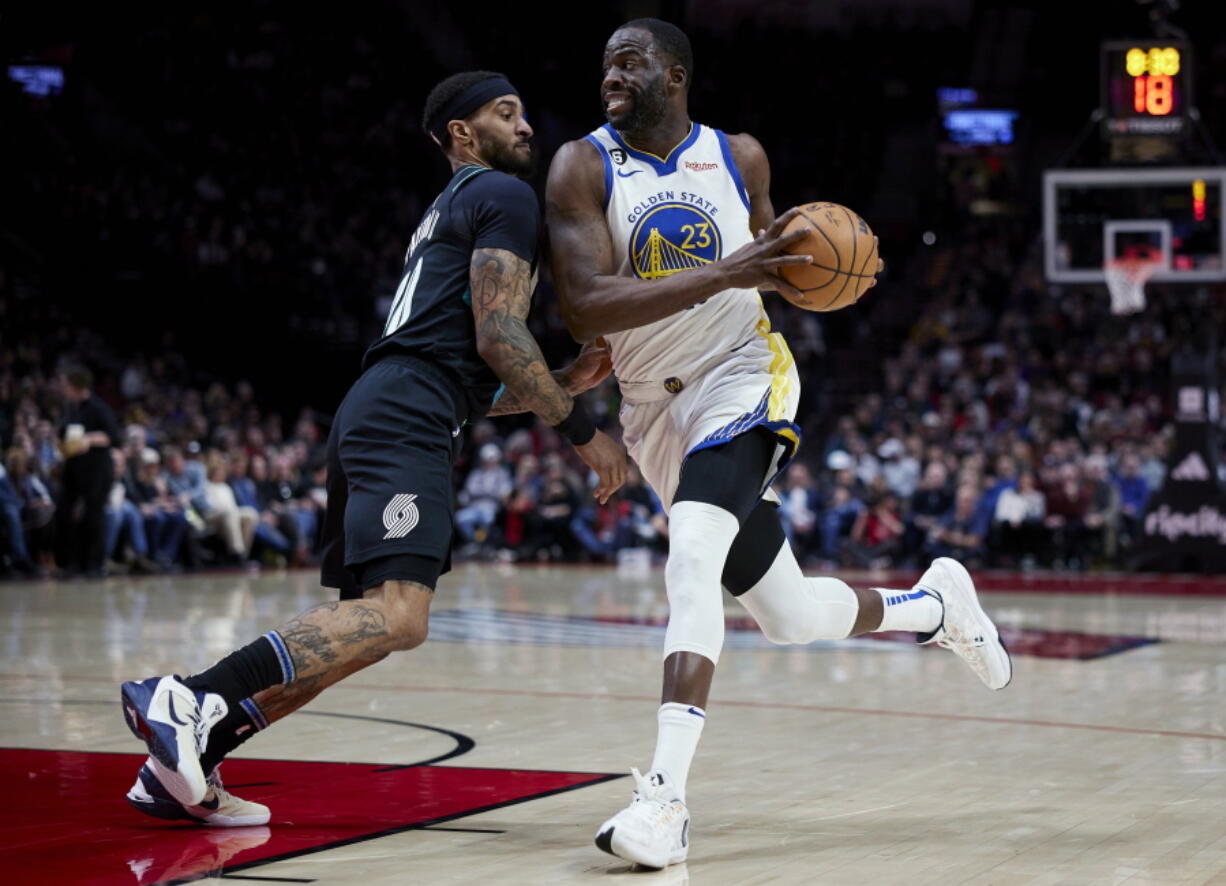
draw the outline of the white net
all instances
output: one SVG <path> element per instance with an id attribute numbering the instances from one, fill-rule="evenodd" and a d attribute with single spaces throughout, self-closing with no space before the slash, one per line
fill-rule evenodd
<path id="1" fill-rule="evenodd" d="M 1104 267 L 1105 278 L 1110 293 L 1112 314 L 1126 315 L 1142 311 L 1145 306 L 1145 284 L 1162 265 L 1161 257 L 1150 255 L 1138 255 L 1108 261 Z"/>

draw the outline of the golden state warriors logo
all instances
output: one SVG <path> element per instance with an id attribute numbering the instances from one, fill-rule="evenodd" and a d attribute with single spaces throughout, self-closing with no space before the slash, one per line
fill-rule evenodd
<path id="1" fill-rule="evenodd" d="M 719 230 L 709 214 L 699 207 L 685 203 L 669 202 L 654 206 L 639 218 L 630 238 L 630 251 L 631 265 L 636 275 L 644 279 L 656 279 L 703 266 L 719 259 L 722 254 Z"/>

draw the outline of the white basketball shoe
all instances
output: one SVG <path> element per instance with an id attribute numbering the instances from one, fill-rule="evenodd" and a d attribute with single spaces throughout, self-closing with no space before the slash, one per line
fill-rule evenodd
<path id="1" fill-rule="evenodd" d="M 998 691 L 1008 685 L 1012 677 L 1011 659 L 995 625 L 980 606 L 971 576 L 962 564 L 952 558 L 937 558 L 921 577 L 914 589 L 928 592 L 942 602 L 944 610 L 941 624 L 932 634 L 918 634 L 917 639 L 921 644 L 934 643 L 953 652 L 965 661 L 987 687 Z"/>
<path id="2" fill-rule="evenodd" d="M 271 812 L 267 806 L 240 798 L 228 792 L 222 783 L 219 764 L 207 777 L 207 789 L 199 804 L 191 805 L 181 803 L 167 790 L 158 778 L 151 756 L 141 768 L 136 781 L 126 796 L 130 805 L 148 815 L 164 819 L 193 821 L 215 827 L 245 827 L 268 824 Z"/>
<path id="3" fill-rule="evenodd" d="M 675 786 L 667 774 L 659 770 L 652 770 L 645 777 L 636 769 L 631 769 L 636 786 L 634 798 L 629 806 L 605 822 L 597 832 L 595 843 L 603 851 L 643 866 L 657 869 L 685 861 L 688 853 L 688 833 L 690 818 L 687 806 L 679 797 Z"/>
<path id="4" fill-rule="evenodd" d="M 207 774 L 202 771 L 199 758 L 206 750 L 209 730 L 228 713 L 228 706 L 220 694 L 195 691 L 186 686 L 177 675 L 123 683 L 121 690 L 122 710 L 131 732 L 147 744 L 151 759 L 149 764 L 168 793 L 185 806 L 196 806 L 203 800 L 208 789 Z"/>

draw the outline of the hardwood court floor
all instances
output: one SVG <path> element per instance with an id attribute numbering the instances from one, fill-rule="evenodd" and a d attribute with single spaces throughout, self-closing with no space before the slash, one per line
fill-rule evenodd
<path id="1" fill-rule="evenodd" d="M 0 875 L 6 883 L 152 884 L 215 877 L 250 883 L 717 884 L 1226 884 L 1226 579 L 981 575 L 985 601 L 1015 652 L 1015 682 L 992 694 L 952 654 L 886 637 L 779 650 L 762 641 L 735 603 L 728 601 L 729 632 L 689 790 L 693 819 L 689 864 L 658 872 L 635 871 L 592 846 L 595 827 L 629 800 L 629 766 L 648 767 L 654 736 L 664 601 L 662 572 L 467 565 L 442 581 L 428 644 L 356 675 L 242 748 L 223 770 L 235 792 L 273 806 L 271 826 L 223 831 L 145 819 L 122 801 L 142 757 L 116 706 L 119 682 L 169 671 L 191 672 L 327 596 L 308 572 L 0 585 L 0 771 L 5 799 L 0 816 Z M 915 575 L 859 577 L 855 582 L 909 587 Z"/>

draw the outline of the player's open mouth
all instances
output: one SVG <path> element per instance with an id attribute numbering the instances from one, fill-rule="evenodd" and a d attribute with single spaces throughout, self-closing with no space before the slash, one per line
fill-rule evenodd
<path id="1" fill-rule="evenodd" d="M 629 94 L 621 92 L 611 92 L 604 95 L 606 113 L 619 114 L 629 109 L 631 101 Z"/>

